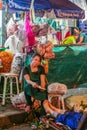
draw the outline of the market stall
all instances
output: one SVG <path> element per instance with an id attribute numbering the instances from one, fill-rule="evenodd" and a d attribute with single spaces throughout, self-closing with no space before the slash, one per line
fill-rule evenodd
<path id="1" fill-rule="evenodd" d="M 48 30 L 49 26 L 45 23 L 41 24 L 43 23 L 38 22 L 38 26 L 37 24 L 36 26 L 34 22 L 33 25 L 31 25 L 29 17 L 25 17 L 27 18 L 26 20 L 25 31 L 27 36 L 30 35 L 32 35 L 26 38 L 29 40 L 27 40 L 29 44 L 26 45 L 31 46 L 32 46 L 36 44 L 37 43 L 36 47 L 36 51 L 38 52 L 44 57 L 45 61 L 45 62 L 42 63 L 46 63 L 46 61 L 49 61 L 49 71 L 47 75 L 48 81 L 49 83 L 56 82 L 54 81 L 62 82 L 68 85 L 69 88 L 73 87 L 74 84 L 77 85 L 84 83 L 86 80 L 85 72 L 86 66 L 86 64 L 85 63 L 83 67 L 83 60 L 81 55 L 85 56 L 84 55 L 85 52 L 86 54 L 86 47 L 82 46 L 80 47 L 79 45 L 79 48 L 75 46 L 59 47 L 54 47 L 54 45 L 50 44 L 52 43 L 45 40 L 48 40 L 41 36 L 46 36 L 46 38 L 48 34 Z M 53 9 L 57 18 L 70 18 L 83 19 L 85 14 L 83 10 L 71 2 L 69 1 L 64 0 L 59 2 L 60 1 L 54 1 L 50 0 L 44 1 L 46 0 L 39 0 L 34 1 L 29 0 L 21 1 L 21 2 L 14 0 L 16 1 L 11 1 L 7 0 L 7 2 L 9 9 L 13 10 L 17 10 L 28 11 L 29 8 L 34 7 L 34 8 L 33 13 L 35 13 L 34 11 L 41 10 L 39 9 L 43 9 L 46 11 L 52 10 Z M 29 54 L 25 64 L 28 64 L 30 61 L 31 54 L 30 50 L 32 49 L 29 49 Z M 51 74 L 55 73 L 56 71 L 56 75 L 52 79 L 50 82 L 50 80 L 52 76 Z M 39 38 L 39 42 L 35 41 L 36 40 L 35 37 L 37 37 Z M 78 64 L 77 59 L 79 59 L 79 63 Z M 83 51 L 80 49 L 84 48 Z M 50 52 L 47 54 L 48 50 Z M 72 61 L 71 63 L 71 59 L 73 59 Z M 85 58 L 84 61 L 85 62 L 86 62 Z M 29 15 L 30 14 L 26 15 L 29 16 Z M 46 44 L 47 42 L 49 44 Z M 80 74 L 84 73 L 83 74 L 83 75 Z M 81 69 L 84 68 L 83 70 Z M 29 22 L 29 26 L 28 24 Z M 44 29 L 45 27 L 45 31 Z M 45 44 L 43 44 L 44 42 Z M 53 53 L 52 51 L 53 49 Z M 78 52 L 79 50 L 79 54 Z M 79 65 L 80 63 L 80 67 Z M 24 32 L 24 29 L 23 30 Z"/>
<path id="2" fill-rule="evenodd" d="M 19 0 L 12 0 L 14 1 L 7 0 L 8 7 L 13 10 L 20 10 L 25 11 L 29 10 L 30 6 L 31 8 L 31 3 L 32 3 L 33 6 L 32 7 L 34 6 L 35 11 L 36 10 L 41 9 L 47 10 L 52 9 L 54 9 L 56 13 L 55 13 L 57 18 L 76 18 L 83 19 L 85 15 L 84 10 L 83 10 L 77 6 L 73 3 L 68 0 L 63 0 L 59 1 L 53 0 L 34 0 L 36 1 L 32 0 L 27 0 L 21 1 L 23 0 L 17 1 Z"/>
<path id="3" fill-rule="evenodd" d="M 62 46 L 54 47 L 54 46 L 51 42 L 46 39 L 48 34 L 47 35 L 49 26 L 45 24 L 41 25 L 42 24 L 38 25 L 31 24 L 31 21 L 29 12 L 27 12 L 26 15 L 25 23 L 25 28 L 23 28 L 24 26 L 21 27 L 26 30 L 23 30 L 26 34 L 28 46 L 29 47 L 26 52 L 27 55 L 26 58 L 27 60 L 27 56 L 30 61 L 31 54 L 31 52 L 35 51 L 37 52 L 41 54 L 44 60 L 42 62 L 45 68 L 47 67 L 46 74 L 47 72 L 47 79 L 49 84 L 54 82 L 58 82 L 66 84 L 68 88 L 70 88 L 81 83 L 84 83 L 87 79 L 86 72 L 87 64 L 86 66 L 87 61 L 86 60 L 87 50 L 86 46 L 79 46 L 79 48 L 76 46 Z M 41 8 L 46 10 L 51 9 L 55 9 L 55 14 L 57 17 L 64 18 L 84 18 L 84 11 L 78 7 L 74 5 L 69 1 L 65 0 L 61 1 L 43 0 L 43 3 L 42 0 L 36 0 L 35 3 L 35 10 L 38 6 L 39 10 Z M 31 4 L 29 2 L 32 2 L 28 0 L 26 1 L 9 1 L 9 0 L 7 1 L 10 9 L 14 9 L 21 10 L 20 6 L 21 7 L 22 6 L 22 8 L 22 9 L 27 10 L 27 8 L 26 7 L 27 6 L 29 8 Z M 17 48 L 19 44 L 16 47 L 16 48 L 19 52 L 21 51 Z M 29 3 L 28 5 L 24 4 L 26 3 Z M 33 48 L 35 45 L 35 50 Z M 76 111 L 77 112 L 75 109 L 74 115 Z M 13 7 L 10 5 L 14 5 Z M 27 64 L 29 64 L 29 60 Z M 16 50 L 15 53 L 13 54 L 16 54 Z M 23 5 L 26 5 L 24 7 Z M 24 46 L 25 48 L 27 47 L 25 46 Z M 49 66 L 48 63 L 48 61 L 49 62 Z M 77 127 L 76 125 L 75 129 Z M 70 130 L 72 128 L 71 126 Z M 21 30 L 22 33 L 22 28 Z M 71 115 L 70 117 L 72 118 Z M 68 1 L 68 5 L 67 3 Z M 67 9 L 68 7 L 68 11 Z M 23 25 L 23 23 L 21 24 Z M 45 31 L 44 29 L 45 27 Z M 16 31 L 18 31 L 17 29 Z M 78 112 L 80 112 L 79 110 Z M 72 129 L 74 130 L 74 128 Z M 44 36 L 46 37 L 43 37 Z M 78 126 L 78 123 L 77 124 Z"/>

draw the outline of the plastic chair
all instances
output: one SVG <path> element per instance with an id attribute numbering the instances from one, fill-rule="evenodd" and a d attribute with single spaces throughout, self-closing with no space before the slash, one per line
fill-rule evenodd
<path id="1" fill-rule="evenodd" d="M 67 93 L 67 86 L 64 84 L 59 83 L 55 82 L 57 83 L 53 83 L 48 86 L 48 101 L 49 99 L 50 103 L 53 97 L 57 97 L 58 101 L 58 107 L 60 110 L 61 106 L 64 111 L 65 109 L 64 99 L 63 95 Z"/>

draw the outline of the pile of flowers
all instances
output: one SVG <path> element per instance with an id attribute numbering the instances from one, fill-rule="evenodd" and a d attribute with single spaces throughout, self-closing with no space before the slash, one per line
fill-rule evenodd
<path id="1" fill-rule="evenodd" d="M 2 66 L 4 67 L 0 68 L 0 72 L 10 72 L 12 60 L 13 60 L 13 54 L 10 52 L 5 51 L 1 51 L 0 54 L 0 58 L 2 61 Z"/>
<path id="2" fill-rule="evenodd" d="M 48 59 L 55 58 L 55 54 L 56 53 L 52 52 L 53 47 L 54 47 L 52 43 L 49 41 L 48 40 L 46 44 L 38 44 L 37 47 L 37 52 L 41 55 L 46 59 Z"/>

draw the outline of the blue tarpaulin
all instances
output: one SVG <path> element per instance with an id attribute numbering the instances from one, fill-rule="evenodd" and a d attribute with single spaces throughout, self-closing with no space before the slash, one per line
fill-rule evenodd
<path id="1" fill-rule="evenodd" d="M 61 18 L 71 18 L 82 19 L 85 17 L 85 13 L 84 10 L 79 7 L 73 3 L 68 0 L 59 0 L 61 1 L 57 0 L 35 0 L 34 3 L 34 8 L 35 10 L 40 9 L 48 10 L 50 9 L 54 9 L 56 16 L 56 17 Z M 25 11 L 29 10 L 31 3 L 32 0 L 6 0 L 9 8 L 15 10 L 20 10 Z"/>

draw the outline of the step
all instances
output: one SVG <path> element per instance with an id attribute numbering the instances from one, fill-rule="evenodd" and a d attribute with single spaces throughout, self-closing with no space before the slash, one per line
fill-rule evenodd
<path id="1" fill-rule="evenodd" d="M 28 115 L 24 110 L 21 110 L 17 108 L 14 108 L 11 104 L 7 104 L 4 106 L 0 105 L 0 128 L 5 129 L 10 127 L 16 124 L 19 124 L 24 123 L 24 122 Z"/>

